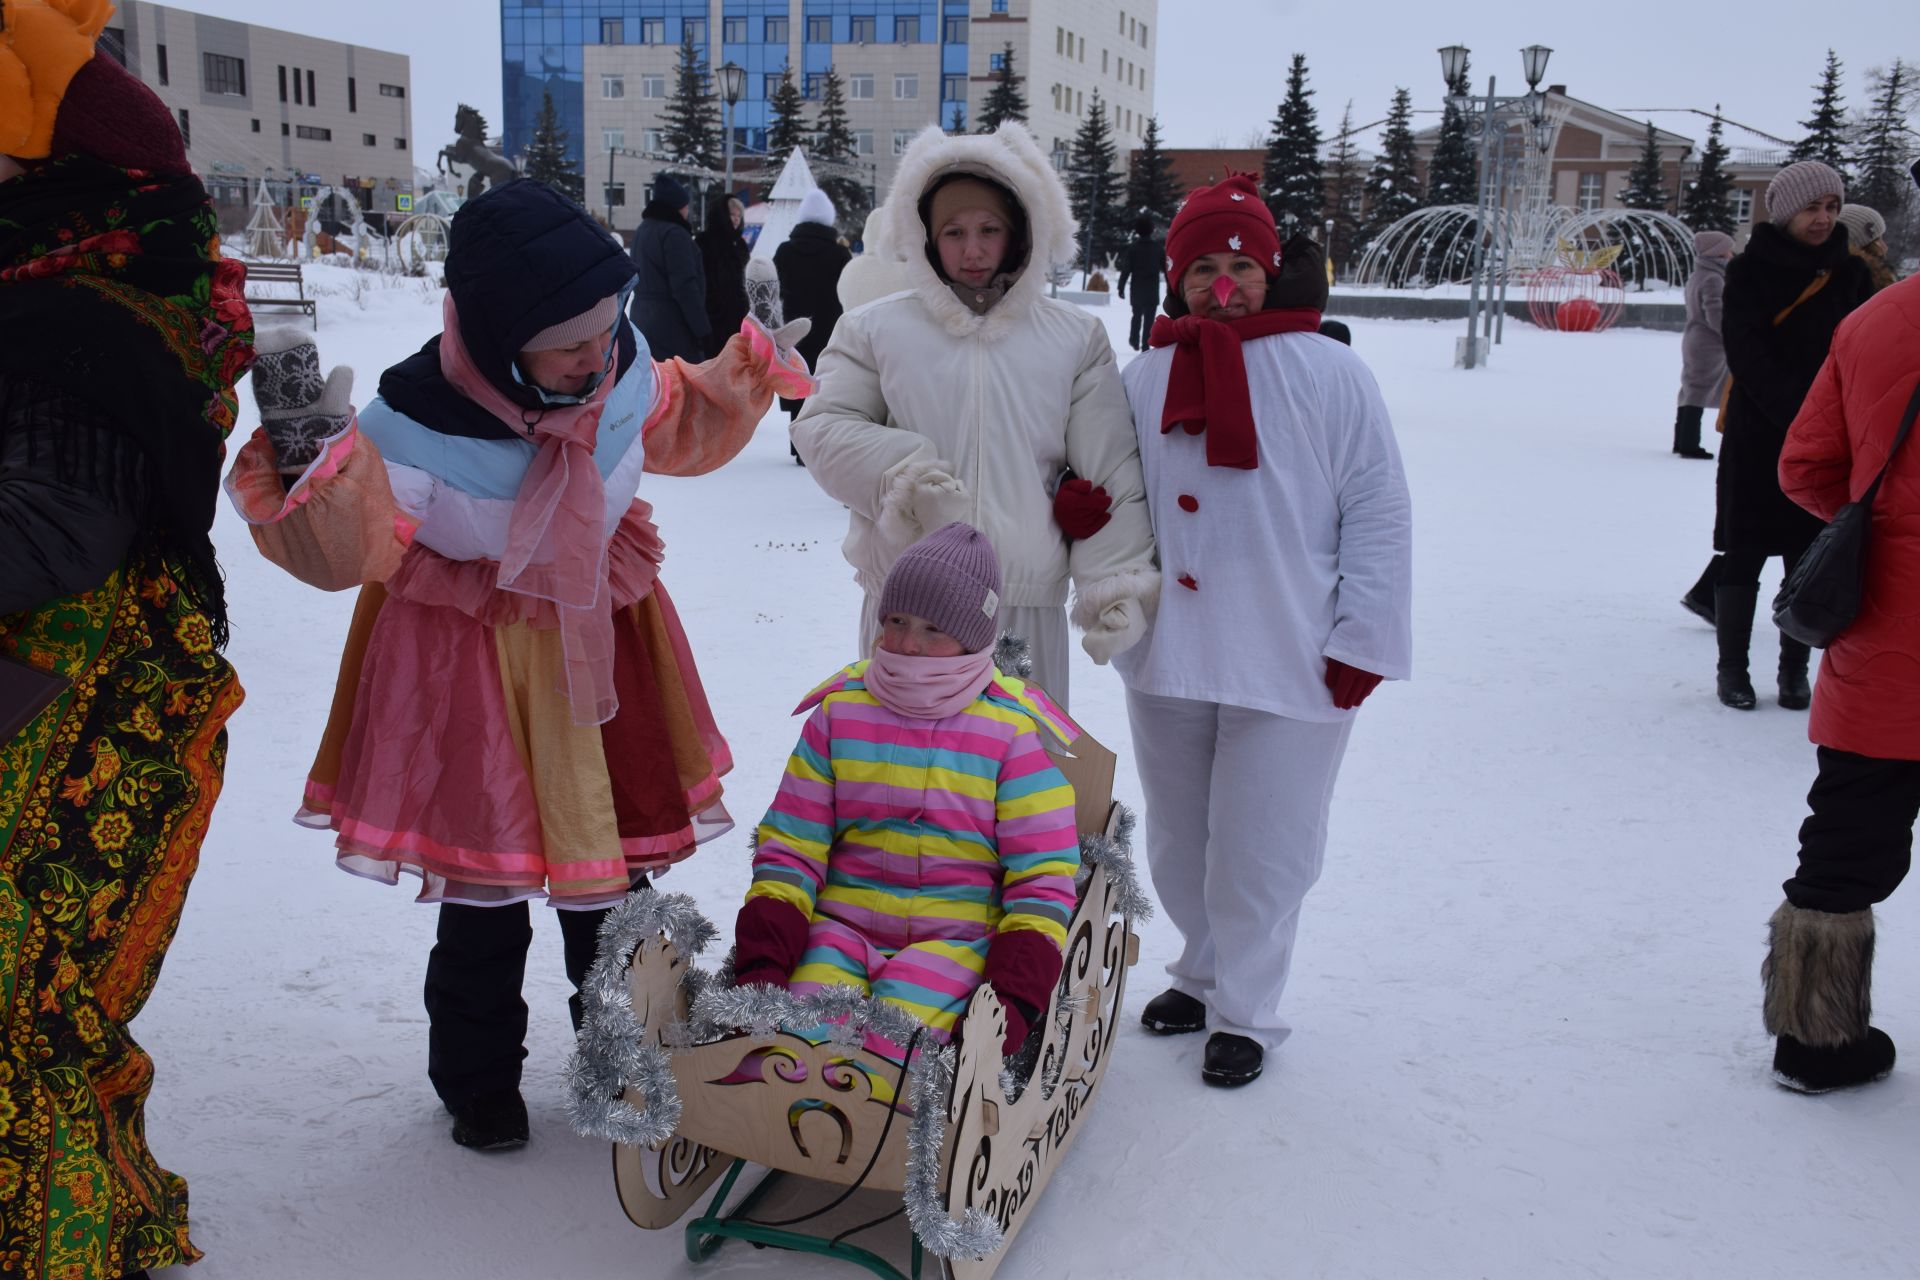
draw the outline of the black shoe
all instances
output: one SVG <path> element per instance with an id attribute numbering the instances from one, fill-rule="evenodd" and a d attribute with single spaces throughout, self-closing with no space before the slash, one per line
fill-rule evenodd
<path id="1" fill-rule="evenodd" d="M 1177 990 L 1168 989 L 1147 1003 L 1142 1015 L 1142 1024 L 1155 1033 L 1163 1035 L 1185 1034 L 1204 1030 L 1206 1026 L 1206 1008 L 1203 1003 Z"/>
<path id="2" fill-rule="evenodd" d="M 1744 673 L 1736 674 L 1721 673 L 1717 677 L 1717 695 L 1722 704 L 1733 709 L 1752 710 L 1757 706 L 1757 696 L 1749 678 Z"/>
<path id="3" fill-rule="evenodd" d="M 1812 1048 L 1788 1035 L 1778 1036 L 1773 1063 L 1773 1079 L 1781 1086 L 1802 1093 L 1815 1094 L 1881 1080 L 1891 1072 L 1896 1057 L 1894 1043 L 1885 1033 L 1870 1026 L 1865 1037 L 1832 1048 Z"/>
<path id="4" fill-rule="evenodd" d="M 1778 705 L 1788 710 L 1807 710 L 1811 705 L 1811 690 L 1805 668 L 1797 670 L 1781 670 L 1778 679 Z"/>
<path id="5" fill-rule="evenodd" d="M 1673 450 L 1675 455 L 1685 459 L 1712 460 L 1715 455 L 1711 452 L 1697 446 L 1679 447 Z"/>
<path id="6" fill-rule="evenodd" d="M 1264 1052 L 1261 1046 L 1249 1038 L 1217 1031 L 1210 1038 L 1205 1048 L 1202 1072 L 1203 1082 L 1222 1087 L 1237 1087 L 1249 1083 L 1262 1073 Z"/>
<path id="7" fill-rule="evenodd" d="M 508 1150 L 525 1145 L 529 1139 L 529 1123 L 525 1104 L 517 1089 L 509 1089 L 445 1104 L 456 1120 L 450 1134 L 457 1145 L 484 1151 Z"/>

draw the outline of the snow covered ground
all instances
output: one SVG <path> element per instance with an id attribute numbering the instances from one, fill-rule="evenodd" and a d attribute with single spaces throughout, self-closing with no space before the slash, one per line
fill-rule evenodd
<path id="1" fill-rule="evenodd" d="M 1677 334 L 1548 335 L 1516 322 L 1484 371 L 1450 369 L 1456 325 L 1352 320 L 1357 346 L 1381 379 L 1408 463 L 1417 523 L 1416 681 L 1381 688 L 1360 718 L 1339 787 L 1326 875 L 1306 907 L 1288 1011 L 1297 1031 L 1251 1088 L 1214 1092 L 1197 1079 L 1201 1040 L 1125 1033 L 1093 1117 L 998 1274 L 1004 1277 L 1735 1277 L 1916 1274 L 1913 1202 L 1920 1193 L 1920 1069 L 1857 1093 L 1809 1100 L 1771 1085 L 1756 972 L 1814 767 L 1802 713 L 1725 711 L 1712 696 L 1713 637 L 1674 603 L 1707 555 L 1713 469 L 1669 457 Z M 288 822 L 325 713 L 352 598 L 307 590 L 262 561 L 224 510 L 219 527 L 247 703 L 233 723 L 227 782 L 176 944 L 137 1033 L 159 1064 L 147 1125 L 155 1153 L 191 1183 L 200 1280 L 331 1280 L 335 1277 L 674 1277 L 694 1274 L 677 1231 L 641 1233 L 617 1207 L 606 1147 L 567 1131 L 559 1076 L 569 1045 L 557 926 L 539 915 L 527 986 L 533 1014 L 526 1082 L 535 1138 L 523 1152 L 485 1157 L 454 1147 L 427 1080 L 420 986 L 435 913 L 332 868 L 328 839 Z M 852 657 L 857 595 L 838 549 L 845 513 L 791 463 L 777 410 L 744 455 L 713 477 L 646 482 L 670 550 L 666 571 L 739 765 L 727 784 L 736 818 L 758 817 L 798 728 L 786 713 L 811 683 Z M 437 296 L 417 282 L 352 291 L 345 272 L 320 270 L 322 358 L 358 368 L 360 397 L 439 324 Z M 1920 900 L 1911 889 L 1882 910 L 1878 1023 L 1920 1045 Z M 666 878 L 729 929 L 749 871 L 743 831 L 712 845 Z M 1076 652 L 1075 713 L 1121 754 L 1120 797 L 1138 803 L 1119 682 Z M 847 1275 L 821 1260 L 730 1245 L 702 1274 Z M 1127 992 L 1130 1013 L 1156 992 L 1175 937 L 1155 920 Z M 1771 650 L 1759 641 L 1754 672 L 1770 694 Z M 1103 310 L 1123 355 L 1127 312 Z"/>

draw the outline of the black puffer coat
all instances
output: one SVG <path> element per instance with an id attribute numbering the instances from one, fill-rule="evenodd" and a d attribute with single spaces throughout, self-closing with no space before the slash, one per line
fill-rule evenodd
<path id="1" fill-rule="evenodd" d="M 1151 313 L 1159 307 L 1162 277 L 1165 270 L 1165 249 L 1163 240 L 1153 237 L 1135 236 L 1121 254 L 1117 292 L 1125 298 L 1130 283 L 1133 290 L 1131 297 L 1132 311 Z"/>
<path id="2" fill-rule="evenodd" d="M 744 273 L 752 249 L 732 223 L 729 198 L 722 196 L 714 201 L 709 209 L 706 227 L 695 237 L 701 253 L 706 293 L 705 302 L 710 328 L 706 343 L 706 356 L 717 355 L 734 333 L 739 332 L 748 310 Z"/>
<path id="3" fill-rule="evenodd" d="M 850 252 L 838 242 L 834 228 L 805 221 L 795 226 L 788 239 L 775 250 L 773 260 L 779 276 L 784 318 L 789 320 L 803 316 L 812 320 L 812 328 L 797 348 L 812 367 L 824 350 L 843 311 L 836 288 L 841 274 L 852 258 Z"/>
<path id="4" fill-rule="evenodd" d="M 1866 266 L 1848 253 L 1845 230 L 1838 228 L 1822 246 L 1807 246 L 1769 223 L 1756 226 L 1747 247 L 1729 265 L 1723 301 L 1722 332 L 1732 385 L 1721 421 L 1724 438 L 1718 461 L 1714 546 L 1719 551 L 1797 556 L 1819 532 L 1822 523 L 1784 496 L 1778 481 L 1779 458 L 1786 433 L 1828 353 L 1834 329 L 1873 292 Z M 1824 273 L 1828 282 L 1795 306 L 1805 290 Z"/>
<path id="5" fill-rule="evenodd" d="M 646 206 L 632 242 L 631 255 L 639 274 L 631 305 L 632 320 L 645 337 L 653 359 L 663 361 L 676 357 L 697 363 L 707 358 L 707 342 L 712 330 L 706 304 L 706 283 L 702 257 L 688 224 L 677 210 L 655 202 Z"/>

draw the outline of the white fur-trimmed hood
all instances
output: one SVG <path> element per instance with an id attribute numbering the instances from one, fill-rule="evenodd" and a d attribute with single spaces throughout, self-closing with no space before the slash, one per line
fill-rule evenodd
<path id="1" fill-rule="evenodd" d="M 1075 259 L 1077 226 L 1071 214 L 1066 189 L 1027 128 L 1009 121 L 990 134 L 950 135 L 930 125 L 911 142 L 897 169 L 887 201 L 875 212 L 867 225 L 878 233 L 878 244 L 870 237 L 866 249 L 900 263 L 913 288 L 949 333 L 997 337 L 1012 317 L 1042 298 L 1050 265 Z M 993 179 L 1013 192 L 1027 215 L 1030 257 L 1012 290 L 984 316 L 976 315 L 957 298 L 927 260 L 924 248 L 928 235 L 918 213 L 921 196 L 935 180 L 957 172 Z"/>

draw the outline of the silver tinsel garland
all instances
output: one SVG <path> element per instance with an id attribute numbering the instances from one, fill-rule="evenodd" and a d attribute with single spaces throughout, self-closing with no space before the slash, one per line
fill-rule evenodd
<path id="1" fill-rule="evenodd" d="M 907 1219 L 915 1235 L 927 1251 L 942 1258 L 968 1257 L 982 1258 L 998 1249 L 1004 1241 L 1000 1225 L 977 1208 L 969 1208 L 961 1222 L 948 1216 L 940 1184 L 941 1159 L 946 1133 L 947 1108 L 954 1086 L 956 1052 L 951 1046 L 923 1049 L 908 1069 L 908 1103 L 912 1112 L 907 1135 L 908 1164 L 903 1197 Z"/>
<path id="2" fill-rule="evenodd" d="M 1111 838 L 1103 833 L 1085 834 L 1080 837 L 1080 857 L 1086 866 L 1104 868 L 1115 889 L 1116 904 L 1121 914 L 1136 923 L 1143 923 L 1153 917 L 1153 902 L 1140 888 L 1135 872 L 1131 850 L 1136 821 L 1134 812 L 1123 805 L 1117 805 L 1117 821 Z"/>

